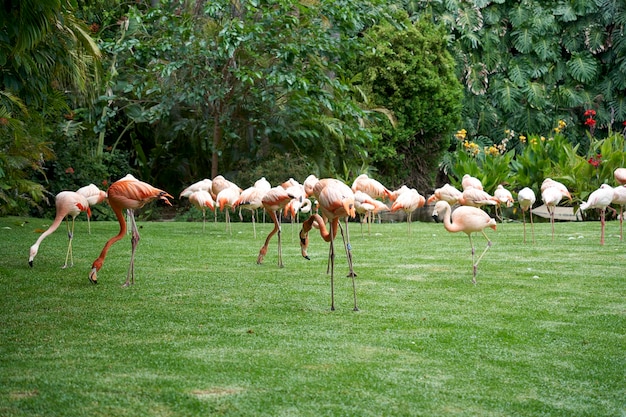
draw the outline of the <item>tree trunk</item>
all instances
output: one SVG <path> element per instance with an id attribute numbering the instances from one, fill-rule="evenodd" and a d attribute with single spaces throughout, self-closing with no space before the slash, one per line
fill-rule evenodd
<path id="1" fill-rule="evenodd" d="M 218 170 L 219 150 L 221 146 L 222 130 L 219 122 L 220 116 L 220 111 L 216 109 L 214 116 L 213 142 L 212 156 L 211 169 L 211 178 L 215 178 L 218 174 Z"/>

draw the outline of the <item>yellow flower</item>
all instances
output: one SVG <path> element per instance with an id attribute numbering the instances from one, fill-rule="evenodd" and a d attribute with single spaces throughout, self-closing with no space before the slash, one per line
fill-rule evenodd
<path id="1" fill-rule="evenodd" d="M 527 136 L 521 135 L 520 134 L 519 139 L 521 143 L 526 143 L 527 138 L 525 137 Z"/>
<path id="2" fill-rule="evenodd" d="M 540 139 L 543 143 L 546 139 L 544 136 L 541 136 Z"/>
<path id="3" fill-rule="evenodd" d="M 460 129 L 462 130 L 457 131 L 454 136 L 460 141 L 462 141 L 466 138 L 467 134 L 467 131 L 464 129 Z"/>

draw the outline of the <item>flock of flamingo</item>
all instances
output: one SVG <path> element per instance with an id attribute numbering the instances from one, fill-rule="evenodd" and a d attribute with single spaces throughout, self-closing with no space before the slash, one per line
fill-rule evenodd
<path id="1" fill-rule="evenodd" d="M 330 178 L 320 179 L 311 174 L 302 185 L 292 178 L 274 188 L 264 177 L 245 190 L 220 175 L 211 180 L 207 179 L 194 183 L 182 191 L 179 198 L 188 198 L 190 203 L 202 211 L 204 231 L 207 209 L 225 211 L 227 229 L 230 222 L 229 211 L 239 208 L 251 210 L 254 233 L 256 238 L 255 213 L 260 207 L 268 213 L 274 224 L 258 254 L 257 263 L 261 264 L 267 253 L 272 236 L 277 235 L 278 245 L 278 266 L 283 268 L 281 241 L 281 214 L 295 216 L 315 210 L 303 223 L 299 235 L 302 256 L 307 259 L 308 235 L 313 228 L 318 229 L 322 238 L 329 243 L 328 272 L 331 279 L 331 310 L 335 310 L 334 299 L 334 262 L 335 258 L 334 239 L 341 232 L 353 286 L 354 310 L 358 310 L 355 279 L 347 220 L 360 215 L 361 228 L 364 221 L 369 227 L 373 217 L 384 211 L 402 211 L 406 213 L 409 233 L 412 213 L 427 204 L 434 204 L 433 219 L 443 218 L 444 229 L 450 232 L 464 232 L 469 238 L 472 254 L 473 284 L 476 280 L 478 264 L 492 244 L 485 232 L 486 228 L 496 229 L 497 222 L 480 207 L 493 205 L 497 213 L 501 206 L 512 207 L 515 201 L 510 191 L 499 185 L 492 195 L 485 191 L 479 179 L 466 174 L 462 179 L 462 191 L 448 184 L 438 189 L 427 199 L 416 190 L 403 186 L 393 192 L 378 181 L 363 174 L 356 178 L 351 187 L 339 180 Z M 110 247 L 127 233 L 126 209 L 131 231 L 131 258 L 124 287 L 134 284 L 134 256 L 140 238 L 133 211 L 158 198 L 171 207 L 172 195 L 137 179 L 130 174 L 110 185 L 106 192 L 91 184 L 76 191 L 62 191 L 55 197 L 56 213 L 54 221 L 30 248 L 29 265 L 33 267 L 33 261 L 43 240 L 57 229 L 65 218 L 69 240 L 64 267 L 73 266 L 72 244 L 75 218 L 83 211 L 90 217 L 90 207 L 107 199 L 120 225 L 119 233 L 108 240 L 92 265 L 88 280 L 97 285 L 97 273 L 102 267 Z M 589 199 L 581 204 L 580 210 L 595 209 L 600 210 L 601 230 L 600 244 L 604 245 L 605 213 L 612 203 L 620 206 L 620 241 L 623 237 L 622 227 L 623 207 L 626 203 L 626 168 L 618 168 L 613 174 L 619 185 L 615 187 L 605 184 L 589 195 Z M 573 196 L 561 182 L 546 178 L 541 185 L 541 198 L 550 215 L 554 240 L 554 208 L 566 197 L 571 201 Z M 536 199 L 534 191 L 527 187 L 517 192 L 518 204 L 522 211 L 524 230 L 524 242 L 526 242 L 526 224 L 525 213 L 529 211 L 533 243 L 534 231 L 532 212 Z M 486 249 L 476 258 L 472 234 L 481 233 L 487 241 Z M 342 218 L 345 223 L 345 230 L 341 223 Z"/>

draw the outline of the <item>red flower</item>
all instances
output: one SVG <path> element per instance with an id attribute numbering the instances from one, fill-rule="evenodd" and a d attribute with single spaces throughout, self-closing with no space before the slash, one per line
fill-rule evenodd
<path id="1" fill-rule="evenodd" d="M 590 127 L 594 127 L 596 125 L 596 121 L 591 117 L 587 118 L 584 124 Z"/>
<path id="2" fill-rule="evenodd" d="M 623 126 L 626 126 L 626 121 L 624 121 L 623 124 Z"/>
<path id="3" fill-rule="evenodd" d="M 597 154 L 597 155 L 588 159 L 588 163 L 595 167 L 596 168 L 600 165 L 601 161 L 601 154 Z"/>
<path id="4" fill-rule="evenodd" d="M 69 174 L 73 174 L 74 173 L 74 169 L 72 167 L 68 167 L 65 171 L 65 173 Z"/>
<path id="5" fill-rule="evenodd" d="M 585 111 L 584 114 L 585 117 L 594 117 L 596 115 L 596 111 L 592 109 L 589 109 Z"/>
<path id="6" fill-rule="evenodd" d="M 102 185 L 105 186 L 109 185 L 108 184 L 108 182 L 106 179 L 102 181 Z"/>

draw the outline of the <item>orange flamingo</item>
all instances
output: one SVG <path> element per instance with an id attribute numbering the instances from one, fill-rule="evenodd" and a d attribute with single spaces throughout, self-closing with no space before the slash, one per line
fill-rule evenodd
<path id="1" fill-rule="evenodd" d="M 518 196 L 518 200 L 520 207 L 522 211 L 524 228 L 524 243 L 526 243 L 526 232 L 525 211 L 529 211 L 533 243 L 535 242 L 534 233 L 534 226 L 532 216 L 532 208 L 536 200 L 536 197 L 534 191 L 528 187 L 526 187 L 519 191 Z"/>
<path id="2" fill-rule="evenodd" d="M 183 198 L 184 197 L 188 198 L 191 194 L 197 191 L 206 191 L 210 193 L 212 190 L 212 181 L 209 179 L 204 179 L 202 180 L 190 185 L 181 192 L 179 198 Z"/>
<path id="3" fill-rule="evenodd" d="M 392 205 L 391 207 L 391 211 L 394 212 L 401 210 L 406 213 L 407 217 L 408 234 L 410 235 L 411 233 L 412 213 L 418 208 L 424 207 L 426 200 L 416 189 L 412 188 L 400 194 Z"/>
<path id="4" fill-rule="evenodd" d="M 109 188 L 107 193 L 109 203 L 115 214 L 120 226 L 120 230 L 118 234 L 107 241 L 102 250 L 98 258 L 93 262 L 91 271 L 89 275 L 89 279 L 92 283 L 97 284 L 97 273 L 102 267 L 109 248 L 116 242 L 122 239 L 126 233 L 127 227 L 126 221 L 123 214 L 123 210 L 126 209 L 131 225 L 131 255 L 129 268 L 126 281 L 123 288 L 134 284 L 134 259 L 136 248 L 140 239 L 134 216 L 134 210 L 141 208 L 149 202 L 155 199 L 163 200 L 167 204 L 172 206 L 168 198 L 174 198 L 165 191 L 159 189 L 139 180 L 129 174 L 128 175 L 112 184 Z"/>
<path id="5" fill-rule="evenodd" d="M 600 245 L 604 245 L 605 241 L 605 218 L 606 208 L 612 203 L 614 195 L 613 187 L 607 184 L 602 184 L 599 189 L 596 190 L 589 195 L 588 200 L 580 205 L 580 210 L 584 211 L 590 208 L 596 208 L 600 210 L 601 234 L 600 241 Z"/>
<path id="6" fill-rule="evenodd" d="M 232 236 L 232 231 L 230 217 L 230 210 L 233 209 L 234 211 L 234 206 L 240 195 L 242 190 L 238 186 L 234 185 L 222 189 L 217 195 L 215 200 L 216 206 L 220 207 L 220 210 L 225 212 L 226 231 L 228 231 Z"/>
<path id="7" fill-rule="evenodd" d="M 472 187 L 467 187 L 462 193 L 461 199 L 459 197 L 458 203 L 465 206 L 469 206 L 480 207 L 486 205 L 490 205 L 497 206 L 499 202 L 498 199 L 492 196 L 483 190 Z"/>
<path id="8" fill-rule="evenodd" d="M 273 221 L 274 227 L 267 236 L 264 244 L 261 248 L 257 260 L 257 264 L 262 264 L 264 258 L 266 254 L 272 237 L 278 232 L 278 266 L 283 269 L 281 238 L 281 225 L 277 213 L 285 207 L 290 202 L 292 198 L 282 186 L 276 186 L 266 193 L 262 199 L 262 204 L 264 208 L 269 214 Z"/>
<path id="9" fill-rule="evenodd" d="M 101 203 L 107 198 L 106 192 L 100 190 L 97 186 L 93 184 L 88 184 L 90 185 L 79 188 L 76 192 L 80 194 L 86 198 L 88 202 L 90 207 Z M 91 212 L 89 211 L 87 216 L 88 222 L 88 233 L 91 234 L 90 226 L 90 222 Z"/>
<path id="10" fill-rule="evenodd" d="M 473 283 L 476 284 L 476 277 L 478 264 L 486 252 L 491 247 L 492 243 L 483 230 L 489 227 L 496 231 L 496 221 L 490 217 L 487 213 L 477 207 L 467 206 L 463 206 L 456 208 L 453 213 L 449 204 L 444 201 L 440 201 L 435 204 L 433 215 L 434 219 L 443 216 L 444 228 L 451 233 L 462 232 L 466 233 L 470 240 L 473 268 Z M 475 250 L 472 238 L 472 233 L 479 232 L 484 236 L 487 241 L 487 245 L 481 255 L 475 261 Z"/>
<path id="11" fill-rule="evenodd" d="M 205 190 L 201 189 L 196 191 L 195 191 L 188 195 L 187 196 L 191 204 L 202 212 L 203 220 L 203 233 L 205 230 L 205 223 L 206 219 L 205 217 L 206 209 L 214 210 L 215 203 L 210 193 Z"/>
<path id="12" fill-rule="evenodd" d="M 321 235 L 324 240 L 330 243 L 327 273 L 329 268 L 331 277 L 331 310 L 335 311 L 334 298 L 334 261 L 335 257 L 334 244 L 334 239 L 337 233 L 338 228 L 341 230 L 346 250 L 349 269 L 349 275 L 352 279 L 354 303 L 353 311 L 358 311 L 356 289 L 355 274 L 353 268 L 347 221 L 348 217 L 355 217 L 355 207 L 354 194 L 350 188 L 340 181 L 336 180 L 326 181 L 326 186 L 319 192 L 318 199 L 323 215 L 330 220 L 330 232 L 328 232 L 325 226 L 324 221 L 319 215 L 313 214 L 305 221 L 299 235 L 302 255 L 306 259 L 310 259 L 307 253 L 308 241 L 308 233 L 316 222 L 319 226 Z M 339 222 L 340 218 L 346 218 L 346 232 L 345 236 Z"/>
<path id="13" fill-rule="evenodd" d="M 90 207 L 86 198 L 77 192 L 69 191 L 63 191 L 55 196 L 56 215 L 54 221 L 46 231 L 42 233 L 35 243 L 30 247 L 29 256 L 29 265 L 33 268 L 33 261 L 38 252 L 39 247 L 42 241 L 56 230 L 64 219 L 66 219 L 69 242 L 65 262 L 62 268 L 67 268 L 68 257 L 70 260 L 70 266 L 73 266 L 72 242 L 74 231 L 74 220 L 83 211 L 87 212 L 88 216 L 90 215 Z M 70 216 L 72 219 L 72 225 L 70 231 L 69 220 Z"/>
<path id="14" fill-rule="evenodd" d="M 364 192 L 370 196 L 375 199 L 383 199 L 387 198 L 391 201 L 395 200 L 395 194 L 386 187 L 376 180 L 371 178 L 366 174 L 360 174 L 354 181 L 351 188 L 353 192 L 360 191 Z"/>
<path id="15" fill-rule="evenodd" d="M 233 206 L 240 209 L 246 209 L 251 211 L 252 222 L 253 226 L 254 237 L 256 240 L 256 235 L 255 216 L 256 210 L 262 207 L 262 200 L 264 196 L 271 188 L 271 187 L 265 191 L 264 187 L 257 187 L 256 185 L 246 189 L 240 194 L 238 199 L 235 202 Z M 241 219 L 241 213 L 240 216 Z"/>

